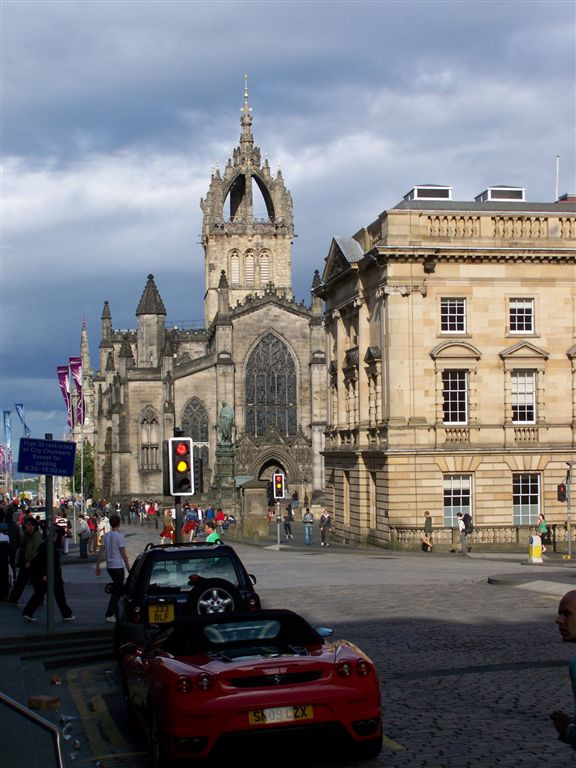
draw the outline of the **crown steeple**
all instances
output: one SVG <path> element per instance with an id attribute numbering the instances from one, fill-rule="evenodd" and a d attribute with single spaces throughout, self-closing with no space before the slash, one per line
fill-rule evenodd
<path id="1" fill-rule="evenodd" d="M 265 289 L 270 283 L 288 299 L 292 296 L 291 273 L 291 248 L 294 235 L 292 201 L 280 172 L 274 177 L 267 157 L 262 161 L 260 149 L 255 145 L 252 130 L 252 110 L 250 106 L 247 79 L 245 74 L 240 141 L 226 164 L 222 175 L 213 170 L 207 195 L 200 203 L 203 214 L 202 244 L 205 252 L 205 321 L 209 326 L 218 311 L 218 295 L 220 275 L 224 272 L 229 286 L 230 308 L 245 301 L 247 297 Z"/>

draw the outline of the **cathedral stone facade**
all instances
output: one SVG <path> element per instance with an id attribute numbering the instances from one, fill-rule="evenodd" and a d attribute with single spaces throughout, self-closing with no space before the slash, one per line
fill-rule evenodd
<path id="1" fill-rule="evenodd" d="M 275 177 L 254 142 L 248 95 L 245 91 L 240 142 L 222 173 L 213 171 L 208 193 L 201 203 L 203 214 L 202 242 L 205 262 L 205 327 L 197 330 L 171 326 L 154 275 L 148 276 L 136 313 L 136 328 L 128 331 L 113 328 L 112 307 L 105 301 L 102 317 L 98 372 L 91 373 L 86 344 L 83 352 L 90 425 L 87 431 L 94 443 L 96 488 L 108 499 L 162 498 L 162 444 L 178 430 L 193 438 L 203 469 L 203 493 L 194 498 L 249 516 L 264 513 L 269 502 L 269 482 L 274 472 L 284 471 L 290 496 L 312 500 L 320 497 L 324 483 L 321 453 L 326 422 L 324 393 L 326 380 L 325 339 L 321 298 L 312 296 L 310 307 L 295 302 L 292 290 L 291 259 L 294 234 L 292 200 L 279 170 Z M 218 429 L 219 413 L 228 406 L 233 409 L 234 423 L 230 441 L 221 441 Z M 313 288 L 320 282 L 316 272 Z"/>

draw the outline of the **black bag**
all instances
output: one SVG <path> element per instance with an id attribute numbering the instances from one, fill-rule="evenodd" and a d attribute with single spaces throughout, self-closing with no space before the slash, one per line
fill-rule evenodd
<path id="1" fill-rule="evenodd" d="M 471 517 L 469 513 L 465 513 L 463 517 L 464 526 L 464 530 L 467 535 L 473 534 L 474 530 L 474 526 Z"/>

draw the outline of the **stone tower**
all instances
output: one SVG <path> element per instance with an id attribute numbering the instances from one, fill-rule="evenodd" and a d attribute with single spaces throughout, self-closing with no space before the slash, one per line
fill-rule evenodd
<path id="1" fill-rule="evenodd" d="M 251 109 L 248 103 L 248 90 L 245 83 L 240 142 L 227 162 L 223 177 L 218 169 L 213 170 L 208 194 L 200 203 L 203 214 L 202 243 L 205 253 L 205 321 L 208 328 L 218 311 L 218 289 L 222 271 L 226 274 L 229 290 L 230 307 L 244 302 L 249 295 L 261 291 L 271 284 L 288 299 L 292 299 L 291 250 L 294 233 L 292 199 L 286 188 L 280 170 L 273 178 L 266 158 L 262 164 L 260 149 L 254 145 Z"/>

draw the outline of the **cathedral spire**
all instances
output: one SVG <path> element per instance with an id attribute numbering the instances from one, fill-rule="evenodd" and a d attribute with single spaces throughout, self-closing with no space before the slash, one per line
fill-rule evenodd
<path id="1" fill-rule="evenodd" d="M 241 121 L 242 131 L 240 141 L 241 146 L 246 149 L 251 149 L 254 143 L 252 131 L 252 110 L 249 104 L 249 100 L 247 74 L 244 74 L 244 100 L 241 117 Z"/>

